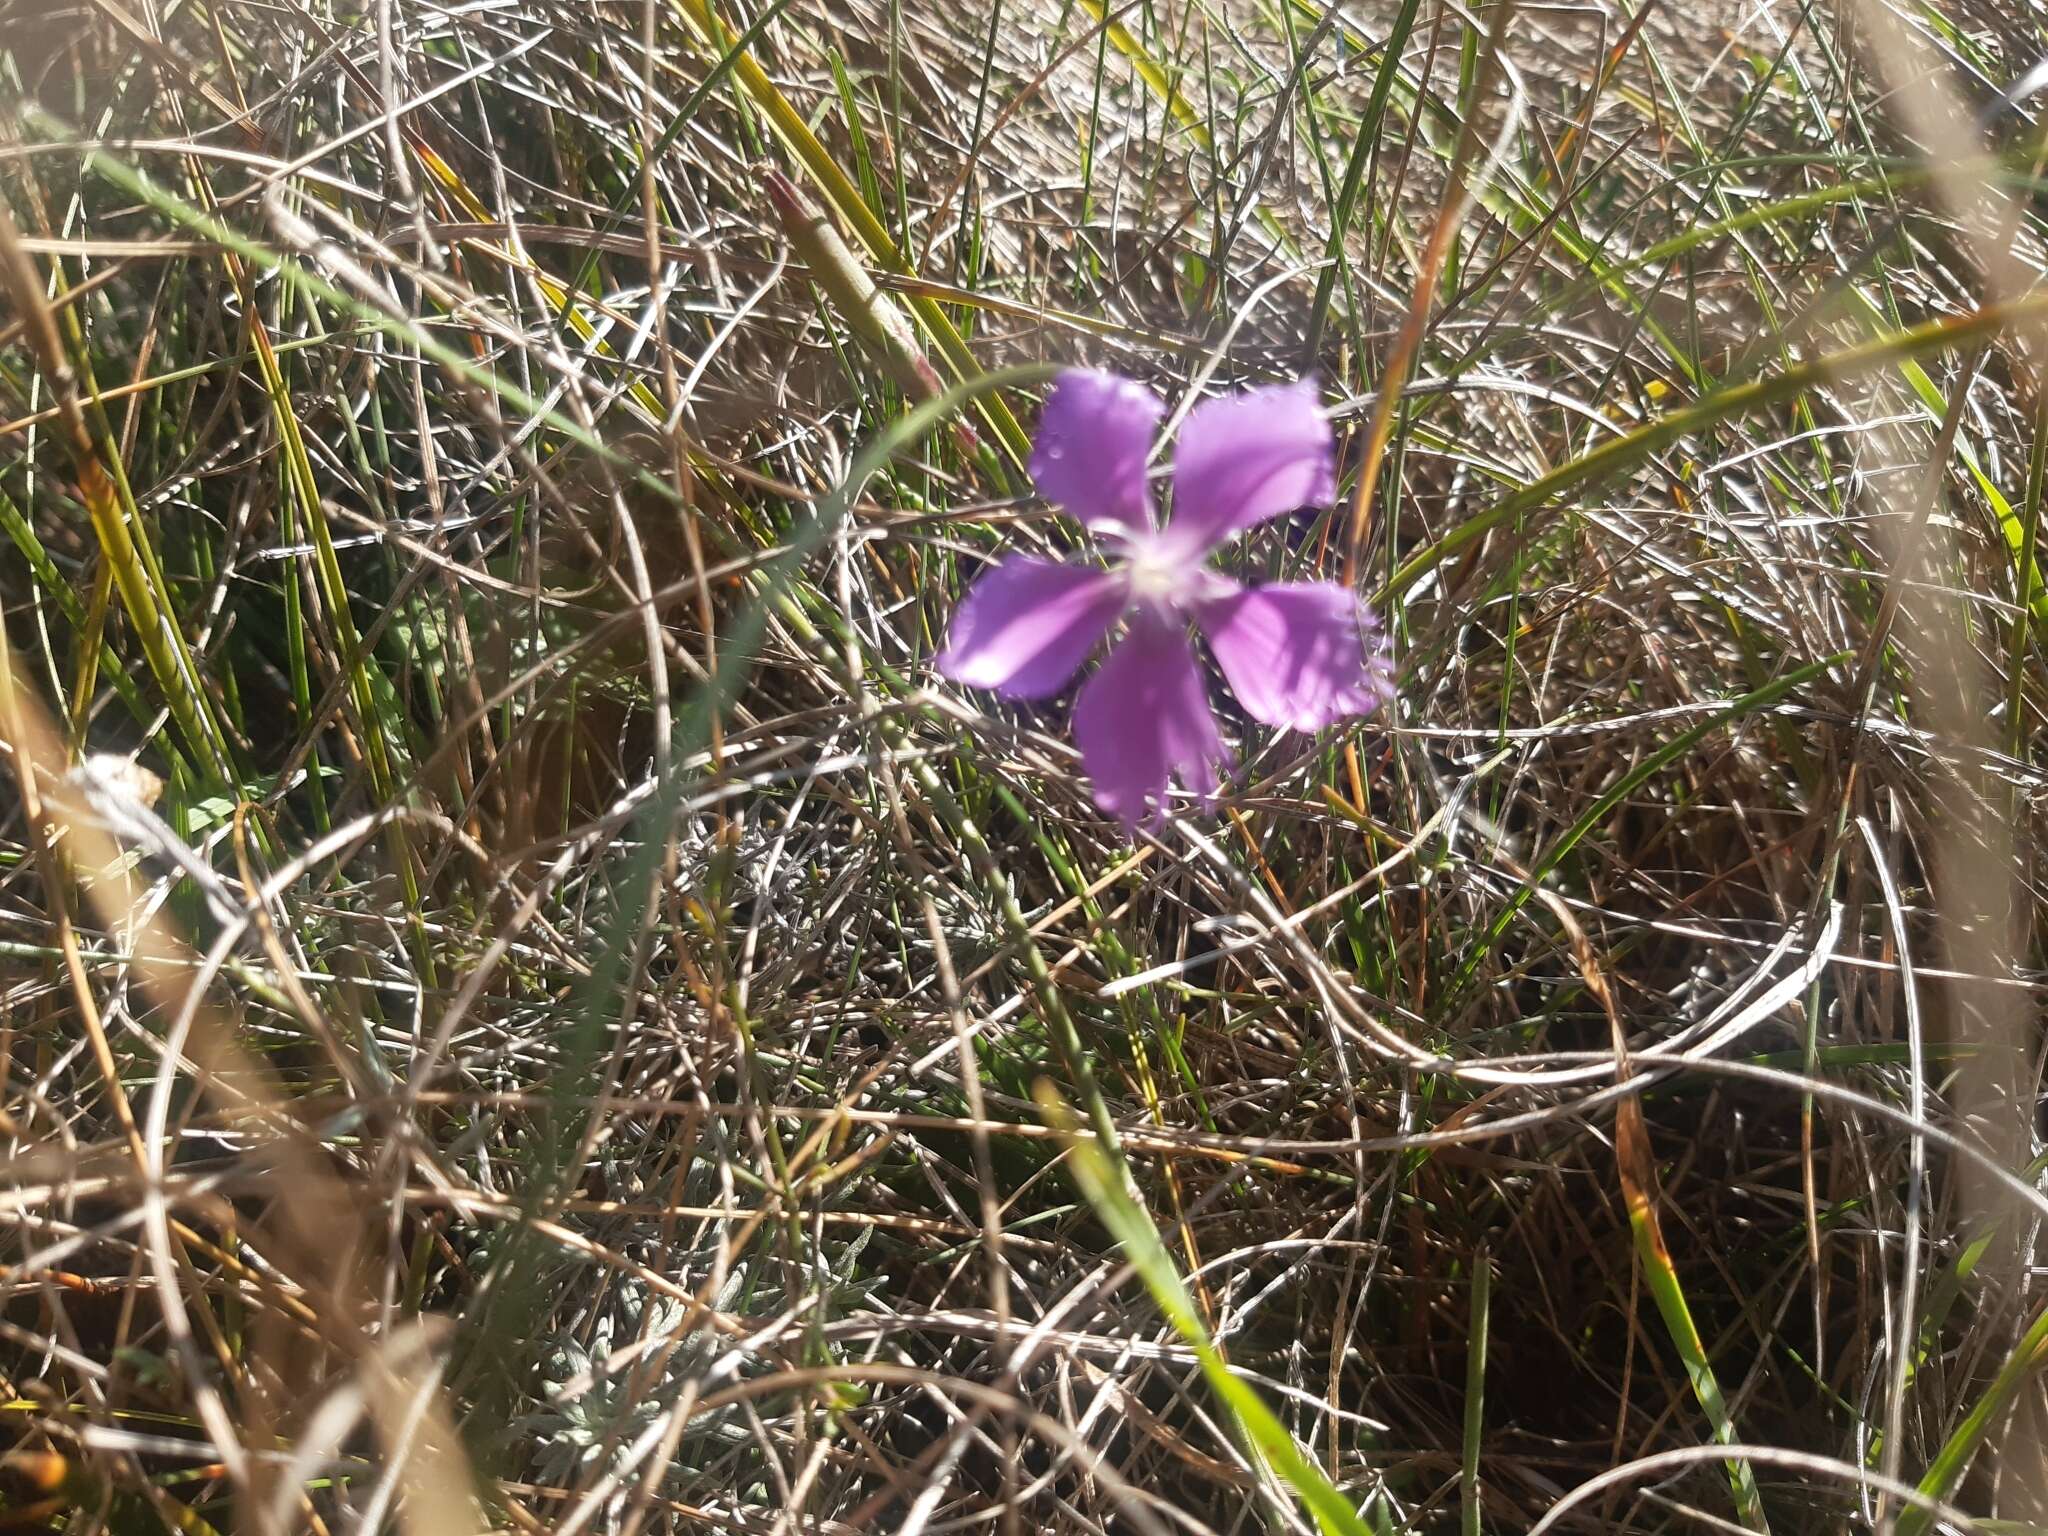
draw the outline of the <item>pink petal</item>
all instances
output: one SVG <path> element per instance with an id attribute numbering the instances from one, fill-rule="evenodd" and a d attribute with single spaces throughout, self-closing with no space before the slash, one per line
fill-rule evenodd
<path id="1" fill-rule="evenodd" d="M 1200 625 L 1230 686 L 1250 715 L 1268 724 L 1312 732 L 1350 716 L 1370 714 L 1393 697 L 1392 667 L 1376 620 L 1355 593 L 1333 582 L 1282 583 L 1249 589 L 1201 605 Z"/>
<path id="2" fill-rule="evenodd" d="M 1172 779 L 1208 798 L 1220 769 L 1230 761 L 1208 702 L 1203 676 L 1184 627 L 1143 611 L 1135 617 L 1126 638 L 1079 691 L 1073 714 L 1073 730 L 1099 806 L 1131 828 L 1156 820 L 1164 810 Z"/>
<path id="3" fill-rule="evenodd" d="M 1145 467 L 1164 406 L 1160 400 L 1136 382 L 1107 371 L 1074 369 L 1059 374 L 1044 406 L 1028 468 L 1041 492 L 1091 530 L 1108 533 L 1137 532 L 1150 528 L 1153 521 Z"/>
<path id="4" fill-rule="evenodd" d="M 1315 381 L 1306 379 L 1291 385 L 1263 387 L 1201 404 L 1189 414 L 1179 433 L 1174 473 L 1175 503 L 1170 528 L 1188 546 L 1206 552 L 1242 530 L 1307 505 L 1327 505 L 1335 496 L 1333 433 L 1321 410 Z"/>
<path id="5" fill-rule="evenodd" d="M 1040 698 L 1059 692 L 1115 620 L 1127 599 L 1123 582 L 1110 573 L 1031 557 L 1010 557 L 989 570 L 974 583 L 954 614 L 947 647 L 935 660 L 941 673 L 954 681 L 1014 698 Z"/>

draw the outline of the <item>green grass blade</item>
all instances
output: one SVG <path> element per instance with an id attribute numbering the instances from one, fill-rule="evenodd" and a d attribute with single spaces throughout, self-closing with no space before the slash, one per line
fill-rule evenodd
<path id="1" fill-rule="evenodd" d="M 766 115 L 781 140 L 799 160 L 872 259 L 896 274 L 914 278 L 917 274 L 865 198 L 750 51 L 740 51 L 733 34 L 709 0 L 671 0 L 688 26 L 723 58 L 733 57 L 733 72 L 743 90 Z M 961 383 L 980 377 L 980 365 L 941 306 L 927 295 L 912 292 L 907 301 Z M 1021 467 L 1029 454 L 1029 438 L 1000 396 L 979 396 L 982 409 L 1016 465 Z"/>
<path id="2" fill-rule="evenodd" d="M 1946 1499 L 1990 1434 L 2006 1414 L 2025 1385 L 2048 1360 L 2048 1308 L 2039 1313 L 1991 1383 L 1938 1452 L 1918 1486 L 1920 1492 L 1934 1499 Z M 1931 1524 L 1932 1514 L 1917 1504 L 1901 1511 L 1895 1528 L 1899 1536 L 1923 1536 Z"/>
<path id="3" fill-rule="evenodd" d="M 1327 1536 L 1374 1536 L 1374 1528 L 1318 1468 L 1256 1391 L 1235 1374 L 1213 1341 L 1157 1229 L 1118 1174 L 1109 1156 L 1095 1141 L 1071 1135 L 1075 1125 L 1071 1111 L 1043 1084 L 1037 1096 L 1049 1123 L 1069 1134 L 1069 1163 L 1098 1217 L 1110 1230 L 1166 1318 L 1196 1354 L 1205 1380 L 1231 1413 L 1249 1448 L 1287 1484 Z"/>

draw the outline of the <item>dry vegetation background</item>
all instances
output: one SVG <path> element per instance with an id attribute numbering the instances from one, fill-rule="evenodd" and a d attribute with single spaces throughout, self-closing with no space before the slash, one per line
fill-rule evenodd
<path id="1" fill-rule="evenodd" d="M 1598 1532 L 2048 1528 L 2037 870 L 2048 604 L 2035 559 L 2048 441 L 2037 0 L 1587 0 L 976 0 L 362 0 L 15 0 L 0 4 L 0 1142 L 0 1528 L 76 1532 Z M 943 685 L 928 664 L 963 585 L 995 550 L 1066 543 L 1019 467 L 1048 364 L 1106 362 L 1181 397 L 1317 370 L 1337 415 L 1345 499 L 1231 552 L 1257 574 L 1348 573 L 1389 618 L 1402 678 L 1394 711 L 1309 741 L 1226 716 L 1244 767 L 1221 806 L 1129 842 L 1089 801 L 1057 702 L 1023 710 Z"/>

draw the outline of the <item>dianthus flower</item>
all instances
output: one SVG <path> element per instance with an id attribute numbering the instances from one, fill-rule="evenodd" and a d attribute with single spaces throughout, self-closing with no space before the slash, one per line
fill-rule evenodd
<path id="1" fill-rule="evenodd" d="M 1313 581 L 1245 587 L 1208 565 L 1211 553 L 1248 528 L 1305 506 L 1329 504 L 1335 495 L 1333 436 L 1311 381 L 1255 389 L 1197 405 L 1182 425 L 1173 465 L 1173 515 L 1162 523 L 1154 514 L 1146 466 L 1164 404 L 1135 381 L 1099 370 L 1069 370 L 1058 377 L 1044 407 L 1029 466 L 1039 490 L 1101 540 L 1115 558 L 1107 569 L 1019 555 L 1005 558 L 974 582 L 954 617 L 938 669 L 952 680 L 1021 700 L 1058 694 L 1121 617 L 1127 633 L 1076 696 L 1072 729 L 1099 806 L 1129 827 L 1158 819 L 1174 780 L 1204 799 L 1231 760 L 1212 711 L 1188 624 L 1198 627 L 1230 688 L 1252 718 L 1308 733 L 1379 708 L 1393 696 L 1392 670 L 1377 621 L 1356 593 L 1336 583 Z"/>

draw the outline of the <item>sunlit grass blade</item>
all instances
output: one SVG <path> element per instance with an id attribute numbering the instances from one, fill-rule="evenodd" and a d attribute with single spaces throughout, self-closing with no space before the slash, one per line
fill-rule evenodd
<path id="1" fill-rule="evenodd" d="M 0 202 L 0 285 L 8 290 L 41 365 L 57 394 L 63 436 L 70 455 L 78 494 L 88 513 L 94 535 L 161 692 L 194 757 L 217 784 L 234 782 L 227 744 L 213 712 L 144 521 L 97 406 L 93 373 L 70 308 L 63 310 L 68 337 L 61 334 L 5 202 Z M 98 654 L 99 638 L 88 624 L 85 631 L 93 654 Z"/>
<path id="2" fill-rule="evenodd" d="M 1172 1327 L 1195 1352 L 1205 1381 L 1229 1410 L 1248 1447 L 1291 1489 L 1327 1536 L 1376 1536 L 1376 1529 L 1326 1477 L 1254 1389 L 1237 1376 L 1214 1343 L 1153 1221 L 1137 1202 L 1112 1161 L 1095 1140 L 1072 1134 L 1076 1125 L 1071 1112 L 1047 1084 L 1038 1091 L 1039 1104 L 1051 1124 L 1068 1133 L 1068 1163 L 1094 1209 Z"/>
<path id="3" fill-rule="evenodd" d="M 1947 1499 L 1988 1437 L 2011 1410 L 2018 1395 L 2048 1360 L 2048 1308 L 2038 1313 L 1990 1383 L 1940 1449 L 1918 1484 L 1919 1491 L 1934 1499 Z M 1917 1504 L 1901 1510 L 1896 1527 L 1899 1536 L 1920 1536 L 1929 1529 L 1933 1515 Z"/>
<path id="4" fill-rule="evenodd" d="M 803 165 L 832 206 L 874 260 L 905 277 L 916 274 L 887 229 L 805 120 L 750 51 L 742 51 L 711 0 L 670 0 L 687 24 L 722 60 L 731 57 L 733 72 L 743 89 L 768 118 L 778 136 Z M 970 381 L 981 374 L 981 367 L 942 308 L 930 298 L 913 293 L 909 305 L 959 381 Z M 999 396 L 990 395 L 980 405 L 1015 463 L 1021 467 L 1030 445 L 1020 424 Z"/>
<path id="5" fill-rule="evenodd" d="M 1656 1201 L 1661 1198 L 1638 1097 L 1628 1097 L 1618 1105 L 1616 1128 L 1616 1163 L 1624 1191 L 1636 1253 L 1647 1286 L 1670 1338 L 1678 1351 L 1695 1396 L 1718 1442 L 1731 1445 L 1741 1441 L 1664 1238 Z M 1728 1461 L 1728 1474 L 1738 1516 L 1750 1530 L 1769 1531 L 1751 1463 L 1740 1457 Z"/>

